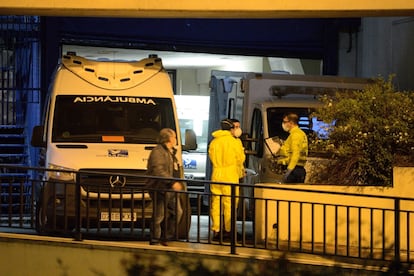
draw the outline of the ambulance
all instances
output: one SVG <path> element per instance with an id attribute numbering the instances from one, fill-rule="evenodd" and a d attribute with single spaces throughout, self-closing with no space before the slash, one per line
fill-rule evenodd
<path id="1" fill-rule="evenodd" d="M 40 232 L 55 230 L 67 231 L 76 225 L 75 221 L 77 217 L 81 225 L 94 228 L 130 225 L 129 227 L 149 227 L 152 214 L 152 201 L 145 187 L 145 177 L 147 163 L 150 152 L 156 145 L 159 131 L 164 128 L 170 128 L 176 131 L 178 144 L 176 148 L 179 161 L 182 165 L 181 153 L 183 147 L 189 150 L 196 146 L 191 130 L 186 132 L 187 140 L 192 145 L 181 145 L 180 130 L 171 82 L 168 74 L 163 67 L 161 58 L 153 55 L 138 61 L 101 61 L 91 60 L 75 55 L 63 55 L 55 73 L 46 100 L 43 124 L 34 128 L 32 136 L 32 145 L 41 148 L 41 163 L 47 171 L 43 175 L 37 198 L 36 210 L 36 229 Z M 186 195 L 180 195 L 179 198 L 185 214 L 190 211 Z M 188 221 L 184 215 L 181 222 L 183 231 L 189 231 Z M 80 197 L 76 196 L 78 184 L 80 187 Z"/>

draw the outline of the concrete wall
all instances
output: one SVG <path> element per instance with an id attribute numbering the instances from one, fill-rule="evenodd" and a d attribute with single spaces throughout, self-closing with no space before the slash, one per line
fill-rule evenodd
<path id="1" fill-rule="evenodd" d="M 109 275 L 113 276 L 124 275 L 203 275 L 191 273 L 202 267 L 207 271 L 226 271 L 230 274 L 241 275 L 246 266 L 251 267 L 255 266 L 254 262 L 246 261 L 250 258 L 233 256 L 229 255 L 229 248 L 224 249 L 219 247 L 215 250 L 205 251 L 183 248 L 156 246 L 149 246 L 147 242 L 124 242 L 94 241 L 88 240 L 80 242 L 73 241 L 69 238 L 45 237 L 30 235 L 0 233 L 1 256 L 0 261 L 0 274 L 9 276 L 20 275 L 46 276 L 53 275 L 79 275 L 83 276 L 94 275 Z M 272 259 L 268 253 L 267 260 Z M 227 266 L 230 261 L 233 266 Z"/>
<path id="2" fill-rule="evenodd" d="M 393 17 L 371 18 L 362 18 L 361 32 L 358 39 L 358 50 L 357 54 L 358 58 L 357 69 L 357 76 L 364 77 L 374 77 L 381 76 L 387 79 L 390 74 L 396 74 L 395 82 L 401 90 L 414 90 L 414 80 L 411 75 L 411 68 L 414 63 L 414 17 Z"/>
<path id="3" fill-rule="evenodd" d="M 79 243 L 68 238 L 45 237 L 30 235 L 0 233 L 0 246 L 1 250 L 0 267 L 0 275 L 15 276 L 25 275 L 38 276 L 58 276 L 77 275 L 84 276 L 109 275 L 113 276 L 134 275 L 171 275 L 176 276 L 199 275 L 299 275 L 312 273 L 314 275 L 330 275 L 348 273 L 354 271 L 355 275 L 381 275 L 380 272 L 384 271 L 384 267 L 367 267 L 365 260 L 358 264 L 355 260 L 350 263 L 336 261 L 326 258 L 304 254 L 292 254 L 270 250 L 238 249 L 238 254 L 229 254 L 230 246 L 205 245 L 177 242 L 178 246 L 149 246 L 148 242 L 96 241 L 86 240 Z"/>
<path id="4" fill-rule="evenodd" d="M 298 241 L 309 242 L 313 239 L 317 243 L 325 242 L 331 246 L 336 244 L 345 245 L 348 240 L 351 245 L 358 245 L 361 240 L 361 246 L 369 247 L 372 235 L 374 248 L 383 249 L 382 240 L 385 239 L 384 248 L 392 248 L 394 241 L 394 200 L 355 196 L 324 194 L 303 191 L 273 190 L 265 188 L 255 188 L 255 197 L 268 199 L 268 201 L 261 200 L 257 202 L 256 214 L 258 230 L 255 237 L 259 240 L 264 240 L 268 232 L 267 238 L 274 242 L 276 238 L 276 232 L 273 227 L 276 222 L 280 240 L 287 240 L 290 234 L 290 241 Z M 313 191 L 328 191 L 362 195 L 370 195 L 408 198 L 413 200 L 401 200 L 400 209 L 410 213 L 401 213 L 400 229 L 401 249 L 407 249 L 407 235 L 410 235 L 409 248 L 414 249 L 414 195 L 411 190 L 414 182 L 414 168 L 398 168 L 394 169 L 393 187 L 372 187 L 350 186 L 316 185 L 299 185 L 263 184 L 270 187 L 306 189 Z M 407 232 L 407 214 L 410 216 L 409 225 L 410 232 Z M 311 224 L 312 210 L 313 208 L 314 224 Z M 269 216 L 265 217 L 265 208 L 266 208 Z M 278 207 L 275 200 L 281 200 Z M 376 208 L 372 213 L 369 208 Z M 336 208 L 333 204 L 342 206 Z M 315 205 L 309 203 L 320 203 Z M 291 205 L 287 201 L 292 201 Z M 344 206 L 354 206 L 349 208 Z"/>
<path id="5" fill-rule="evenodd" d="M 318 0 L 310 2 L 306 0 L 290 1 L 270 1 L 266 0 L 246 1 L 233 0 L 221 1 L 195 1 L 191 0 L 171 1 L 138 1 L 134 0 L 112 1 L 102 1 L 88 2 L 80 0 L 67 1 L 57 0 L 49 0 L 33 1 L 29 6 L 26 1 L 2 0 L 0 7 L 1 14 L 10 14 L 14 15 L 29 14 L 60 16 L 101 16 L 124 17 L 148 17 L 159 18 L 163 17 L 190 18 L 201 18 L 205 17 L 216 18 L 278 18 L 341 17 L 347 16 L 352 17 L 360 17 L 365 15 L 374 16 L 391 16 L 395 14 L 410 14 L 414 9 L 414 4 L 409 0 L 400 0 L 388 1 L 384 0 L 374 1 L 347 0 L 345 4 L 329 0 Z"/>

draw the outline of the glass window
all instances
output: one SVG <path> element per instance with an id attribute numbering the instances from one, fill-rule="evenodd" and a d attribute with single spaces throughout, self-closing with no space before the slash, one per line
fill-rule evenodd
<path id="1" fill-rule="evenodd" d="M 171 99 L 165 98 L 155 98 L 116 96 L 89 96 L 63 95 L 56 97 L 52 136 L 52 142 L 83 142 L 94 143 L 105 142 L 104 136 L 123 137 L 117 142 L 134 143 L 155 143 L 160 129 L 167 127 L 176 130 L 174 118 L 174 114 Z"/>
<path id="2" fill-rule="evenodd" d="M 184 140 L 186 129 L 191 129 L 195 132 L 197 140 L 197 147 L 196 151 L 206 153 L 207 151 L 207 142 L 210 134 L 208 132 L 209 113 L 209 109 L 210 97 L 208 96 L 175 95 L 175 98 L 180 127 L 181 131 L 181 135 Z"/>
<path id="3" fill-rule="evenodd" d="M 310 136 L 314 137 L 315 135 L 319 138 L 326 139 L 328 135 L 326 128 L 329 124 L 325 124 L 322 122 L 317 120 L 317 118 L 312 118 L 311 115 L 314 110 L 309 108 L 293 108 L 277 107 L 267 109 L 267 115 L 269 130 L 269 137 L 277 136 L 284 140 L 288 137 L 289 133 L 284 131 L 282 127 L 282 122 L 284 114 L 291 112 L 298 114 L 299 120 L 298 124 L 301 129 Z"/>
<path id="4" fill-rule="evenodd" d="M 256 153 L 259 158 L 263 155 L 263 121 L 261 113 L 259 109 L 254 109 L 253 113 L 251 129 L 252 129 L 252 138 L 253 140 L 252 145 L 252 149 L 257 152 Z"/>

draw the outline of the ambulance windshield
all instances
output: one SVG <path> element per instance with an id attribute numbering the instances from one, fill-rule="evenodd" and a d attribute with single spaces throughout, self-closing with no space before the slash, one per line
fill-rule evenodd
<path id="1" fill-rule="evenodd" d="M 54 112 L 52 138 L 52 142 L 74 142 L 93 143 L 112 142 L 135 143 L 155 143 L 160 129 L 167 127 L 176 130 L 172 101 L 168 98 L 115 96 L 62 95 L 57 97 Z"/>

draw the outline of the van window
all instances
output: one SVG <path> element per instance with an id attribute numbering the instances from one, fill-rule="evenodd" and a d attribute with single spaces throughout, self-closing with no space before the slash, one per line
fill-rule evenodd
<path id="1" fill-rule="evenodd" d="M 253 114 L 251 126 L 251 133 L 253 141 L 252 144 L 252 149 L 257 152 L 256 153 L 257 157 L 262 157 L 263 153 L 263 126 L 263 122 L 262 115 L 260 109 L 255 108 L 257 109 L 254 109 Z"/>
<path id="2" fill-rule="evenodd" d="M 56 97 L 56 101 L 54 111 L 52 137 L 52 142 L 70 142 L 101 143 L 106 141 L 101 137 L 108 136 L 118 136 L 123 138 L 118 141 L 126 143 L 155 143 L 160 129 L 167 127 L 176 130 L 172 101 L 168 98 L 156 98 L 117 96 L 60 95 Z"/>
<path id="3" fill-rule="evenodd" d="M 311 113 L 315 110 L 308 108 L 288 108 L 278 107 L 276 108 L 271 108 L 267 109 L 267 117 L 269 129 L 269 137 L 274 137 L 276 136 L 284 140 L 288 137 L 289 133 L 284 131 L 282 127 L 282 122 L 284 114 L 291 112 L 298 114 L 299 118 L 298 126 L 311 138 L 316 137 L 323 139 L 328 139 L 328 128 L 330 124 L 323 123 L 316 118 L 312 118 Z"/>

